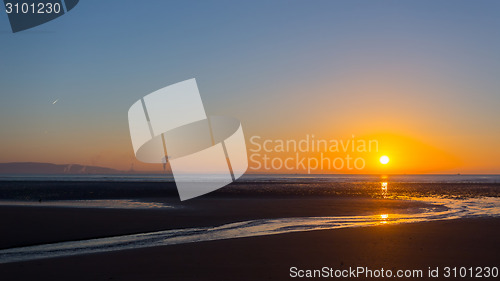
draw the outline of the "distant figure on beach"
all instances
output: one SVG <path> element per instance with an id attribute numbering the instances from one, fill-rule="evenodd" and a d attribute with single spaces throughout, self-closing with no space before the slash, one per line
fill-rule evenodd
<path id="1" fill-rule="evenodd" d="M 165 156 L 162 158 L 163 170 L 166 171 L 166 165 L 168 161 L 168 159 L 171 157 L 167 156 Z"/>

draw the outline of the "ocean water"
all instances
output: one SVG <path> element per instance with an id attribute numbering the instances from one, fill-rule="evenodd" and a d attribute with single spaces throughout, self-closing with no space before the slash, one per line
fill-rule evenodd
<path id="1" fill-rule="evenodd" d="M 360 197 L 394 199 L 415 199 L 419 198 L 450 199 L 462 199 L 492 197 L 500 197 L 500 175 L 245 175 L 238 181 L 205 196 L 218 197 L 231 197 L 244 198 L 248 196 L 265 198 L 270 197 L 296 197 L 305 198 L 309 196 L 326 197 Z M 62 207 L 95 208 L 131 208 L 136 209 L 167 208 L 171 207 L 153 198 L 178 198 L 175 183 L 171 176 L 156 175 L 37 175 L 0 175 L 0 205 L 28 205 Z M 149 202 L 142 199 L 149 198 Z"/>
<path id="2" fill-rule="evenodd" d="M 445 174 L 415 175 L 356 175 L 334 174 L 245 174 L 237 181 L 242 182 L 306 182 L 310 183 L 319 182 L 345 183 L 362 182 L 368 183 L 379 182 L 383 180 L 391 182 L 412 183 L 500 183 L 500 175 L 475 175 Z M 68 175 L 64 174 L 58 175 L 32 175 L 0 174 L 0 181 L 24 181 L 28 180 L 33 181 L 88 181 L 92 182 L 99 181 L 122 182 L 174 182 L 172 175 L 154 174 L 129 174 L 107 175 Z"/>

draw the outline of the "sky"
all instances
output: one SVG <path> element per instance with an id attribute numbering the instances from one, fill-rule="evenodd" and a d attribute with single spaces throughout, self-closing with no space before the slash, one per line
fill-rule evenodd
<path id="1" fill-rule="evenodd" d="M 500 80 L 497 75 L 500 71 L 500 1 L 176 1 L 82 0 L 72 11 L 57 19 L 29 30 L 12 34 L 5 11 L 0 13 L 0 128 L 1 135 L 0 162 L 29 162 L 74 163 L 128 170 L 133 163 L 136 170 L 158 169 L 156 165 L 139 164 L 135 159 L 130 140 L 127 116 L 128 108 L 140 98 L 160 88 L 195 77 L 208 115 L 231 115 L 241 120 L 248 146 L 251 136 L 275 140 L 302 139 L 309 135 L 328 140 L 348 139 L 352 137 L 379 140 L 379 152 L 363 154 L 367 164 L 363 171 L 325 170 L 317 172 L 403 173 L 500 173 Z M 391 160 L 388 165 L 380 166 L 377 158 L 387 154 Z"/>

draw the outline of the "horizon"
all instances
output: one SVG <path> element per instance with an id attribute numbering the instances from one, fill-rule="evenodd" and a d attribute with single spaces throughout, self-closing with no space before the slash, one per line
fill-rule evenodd
<path id="1" fill-rule="evenodd" d="M 395 0 L 264 0 L 244 1 L 224 0 L 156 1 L 111 0 L 4 0 L 4 12 L 0 12 L 0 61 L 0 215 L 3 227 L 0 233 L 0 281 L 177 280 L 284 280 L 300 278 L 449 280 L 500 277 L 500 225 L 500 41 L 500 0 L 399 1 Z"/>
<path id="2" fill-rule="evenodd" d="M 0 123 L 2 130 L 1 162 L 26 162 L 75 163 L 119 169 L 156 170 L 153 166 L 136 161 L 130 139 L 127 117 L 129 107 L 143 96 L 169 85 L 192 78 L 196 79 L 208 115 L 234 116 L 241 121 L 248 149 L 252 149 L 251 138 L 257 136 L 267 139 L 298 140 L 309 134 L 328 141 L 355 138 L 379 140 L 379 152 L 349 155 L 365 159 L 362 171 L 326 168 L 320 172 L 399 173 L 449 173 L 500 174 L 500 123 L 499 82 L 495 74 L 500 72 L 500 39 L 493 35 L 500 27 L 500 19 L 496 14 L 500 3 L 487 1 L 475 3 L 465 1 L 443 2 L 344 1 L 307 3 L 283 1 L 243 3 L 220 2 L 199 4 L 160 2 L 150 3 L 145 7 L 138 7 L 131 1 L 120 1 L 119 14 L 111 21 L 107 11 L 117 9 L 114 2 L 98 2 L 102 9 L 95 9 L 95 1 L 80 2 L 68 17 L 62 17 L 30 30 L 14 34 L 4 33 L 5 41 L 0 47 L 5 56 L 0 67 L 1 84 Z M 7 14 L 0 13 L 0 30 L 7 30 Z M 272 152 L 267 156 L 285 158 L 293 154 Z M 385 155 L 391 159 L 387 165 L 380 166 L 379 158 Z M 325 157 L 345 157 L 347 153 L 327 153 Z M 306 157 L 319 159 L 320 154 L 308 153 Z M 141 17 L 140 22 L 127 19 Z"/>
<path id="3" fill-rule="evenodd" d="M 500 173 L 496 174 L 476 173 L 477 174 L 471 173 L 340 173 L 342 172 L 334 173 L 296 173 L 292 172 L 286 173 L 268 173 L 255 171 L 257 172 L 246 172 L 245 175 L 270 175 L 274 176 L 287 175 L 307 175 L 311 176 L 332 175 L 361 176 L 420 176 L 418 175 L 427 176 L 470 176 L 500 176 Z M 172 176 L 171 171 L 157 170 L 122 170 L 111 168 L 112 167 L 87 165 L 76 163 L 70 163 L 60 164 L 44 162 L 2 162 L 0 165 L 5 164 L 45 164 L 61 166 L 70 166 L 75 165 L 85 167 L 92 167 L 97 168 L 110 169 L 120 173 L 119 175 L 158 175 L 162 174 L 166 176 Z M 118 175 L 116 174 L 94 173 L 69 173 L 71 172 L 58 174 L 52 173 L 42 173 L 38 174 L 34 173 L 2 173 L 0 168 L 0 175 L 14 175 L 18 174 L 35 175 L 48 175 L 55 176 L 59 175 L 63 176 L 72 175 L 76 175 L 80 176 L 85 175 Z M 156 164 L 160 170 L 161 169 L 161 165 Z"/>

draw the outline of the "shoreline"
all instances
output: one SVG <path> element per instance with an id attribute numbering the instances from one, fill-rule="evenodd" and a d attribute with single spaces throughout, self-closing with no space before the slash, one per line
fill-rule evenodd
<path id="1" fill-rule="evenodd" d="M 101 253 L 5 264 L 0 264 L 0 275 L 8 280 L 170 280 L 198 280 L 202 276 L 211 280 L 284 280 L 289 278 L 289 268 L 293 266 L 312 269 L 327 266 L 341 269 L 351 266 L 365 266 L 370 268 L 405 269 L 452 266 L 498 266 L 500 218 L 477 218 L 446 221 L 425 222 L 412 224 L 384 225 L 373 227 L 351 228 L 294 233 L 257 237 L 232 239 Z M 434 278 L 434 280 L 449 280 L 442 278 Z"/>
<path id="2" fill-rule="evenodd" d="M 451 198 L 458 197 L 479 197 L 483 196 L 500 197 L 500 183 L 460 182 L 453 183 L 447 182 L 393 182 L 389 180 L 373 182 L 343 182 L 311 181 L 306 179 L 289 181 L 284 180 L 260 181 L 237 181 L 203 196 L 203 198 L 232 198 L 236 197 L 249 198 L 274 198 L 293 197 L 297 198 L 322 197 L 392 198 L 408 195 L 417 196 L 433 196 L 437 194 Z M 26 180 L 22 181 L 10 181 L 0 180 L 0 199 L 29 200 L 27 201 L 51 200 L 116 199 L 157 198 L 167 198 L 178 199 L 178 193 L 174 182 L 109 181 L 57 181 L 53 180 L 45 181 Z M 385 191 L 380 189 L 383 182 L 387 184 Z"/>
<path id="3" fill-rule="evenodd" d="M 500 206 L 498 196 L 485 204 L 470 204 L 482 200 L 484 195 L 499 194 L 498 184 L 444 183 L 435 184 L 389 183 L 389 194 L 396 197 L 381 198 L 381 183 L 282 182 L 262 183 L 237 183 L 196 199 L 182 202 L 178 199 L 175 185 L 165 188 L 165 183 L 77 182 L 19 182 L 15 185 L 0 182 L 1 200 L 19 200 L 23 202 L 35 202 L 43 195 L 43 201 L 86 200 L 131 200 L 166 205 L 170 208 L 80 208 L 60 206 L 7 206 L 0 206 L 0 215 L 5 226 L 0 233 L 0 250 L 68 241 L 77 241 L 109 237 L 111 240 L 126 235 L 148 236 L 152 232 L 199 228 L 203 236 L 206 228 L 225 229 L 231 224 L 261 220 L 334 217 L 377 216 L 391 219 L 395 213 L 405 217 L 426 212 L 456 215 L 452 219 L 418 222 L 359 227 L 352 226 L 326 230 L 312 230 L 248 237 L 235 235 L 216 240 L 159 246 L 66 256 L 0 264 L 0 278 L 7 280 L 198 280 L 202 277 L 211 280 L 287 280 L 290 266 L 296 266 L 301 269 L 312 269 L 324 266 L 343 268 L 351 266 L 364 266 L 375 269 L 380 267 L 405 269 L 441 266 L 498 266 L 500 227 L 500 217 L 486 217 L 487 211 L 498 215 Z M 478 206 L 484 217 L 470 218 L 459 218 L 470 213 Z M 432 205 L 440 200 L 448 200 L 456 205 Z M 449 194 L 457 194 L 459 200 L 447 199 Z M 425 197 L 426 194 L 439 194 L 443 196 Z M 297 224 L 283 227 L 301 227 Z M 314 227 L 316 222 L 307 222 Z"/>
<path id="4" fill-rule="evenodd" d="M 293 198 L 269 199 L 227 199 L 203 198 L 182 203 L 168 198 L 161 200 L 174 208 L 152 209 L 74 208 L 60 207 L 14 206 L 0 206 L 0 216 L 4 219 L 4 224 L 10 226 L 0 231 L 0 249 L 19 247 L 59 242 L 89 239 L 176 229 L 199 227 L 210 227 L 250 220 L 287 218 L 296 217 L 354 216 L 359 215 L 375 215 L 389 213 L 410 213 L 422 208 L 431 206 L 423 202 L 387 199 L 345 198 L 319 198 L 299 199 Z"/>

